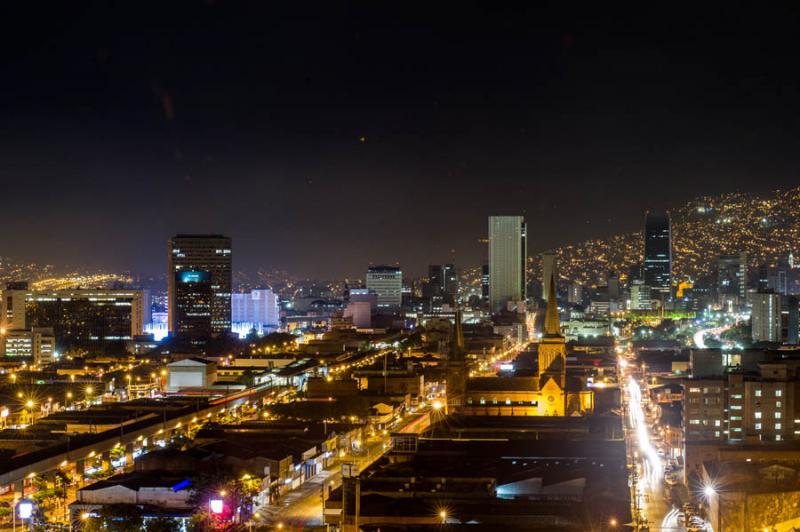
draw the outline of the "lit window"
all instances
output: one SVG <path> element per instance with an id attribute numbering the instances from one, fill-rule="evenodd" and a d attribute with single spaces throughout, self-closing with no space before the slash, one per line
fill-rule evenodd
<path id="1" fill-rule="evenodd" d="M 721 425 L 721 421 L 719 420 L 715 420 L 714 423 L 715 426 L 718 427 Z"/>
<path id="2" fill-rule="evenodd" d="M 780 413 L 782 412 L 776 412 L 775 415 L 775 419 L 781 419 L 782 414 Z"/>
<path id="3" fill-rule="evenodd" d="M 761 430 L 761 423 L 755 423 L 755 430 Z"/>
<path id="4" fill-rule="evenodd" d="M 778 434 L 775 436 L 775 440 L 777 441 L 781 441 L 782 437 L 780 434 Z"/>
<path id="5" fill-rule="evenodd" d="M 776 408 L 781 408 L 782 406 L 782 405 L 781 401 L 776 401 Z"/>
<path id="6" fill-rule="evenodd" d="M 782 424 L 780 423 L 775 423 L 775 430 L 781 430 L 782 428 Z"/>
<path id="7" fill-rule="evenodd" d="M 762 413 L 759 411 L 758 411 L 754 413 L 755 417 L 755 419 L 761 419 L 762 417 Z"/>
<path id="8" fill-rule="evenodd" d="M 782 397 L 782 390 L 779 389 L 775 391 L 775 397 Z"/>
<path id="9" fill-rule="evenodd" d="M 762 393 L 761 389 L 756 389 L 755 392 L 755 397 L 761 397 Z"/>
<path id="10" fill-rule="evenodd" d="M 485 398 L 481 397 L 479 401 L 481 405 L 484 405 L 486 403 Z"/>
<path id="11" fill-rule="evenodd" d="M 688 421 L 692 425 L 698 425 L 700 424 L 700 420 L 698 419 L 692 419 Z"/>
<path id="12" fill-rule="evenodd" d="M 690 394 L 691 393 L 700 393 L 700 388 L 696 387 L 693 387 L 689 389 Z"/>

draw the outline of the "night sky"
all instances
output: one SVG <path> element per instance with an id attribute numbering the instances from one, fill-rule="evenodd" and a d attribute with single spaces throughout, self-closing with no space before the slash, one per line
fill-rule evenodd
<path id="1" fill-rule="evenodd" d="M 166 239 L 176 232 L 219 232 L 233 236 L 236 269 L 277 268 L 324 278 L 361 275 L 368 262 L 399 262 L 409 273 L 422 273 L 428 263 L 454 259 L 463 266 L 482 263 L 488 214 L 524 213 L 530 224 L 530 253 L 557 245 L 639 228 L 645 209 L 674 207 L 697 195 L 739 190 L 758 191 L 800 185 L 800 8 L 753 3 L 757 11 L 715 2 L 614 7 L 616 2 L 560 3 L 564 8 L 497 8 L 498 3 L 388 2 L 163 2 L 4 2 L 0 8 L 0 174 L 4 187 L 0 254 L 72 267 L 81 266 L 159 274 L 165 270 Z"/>

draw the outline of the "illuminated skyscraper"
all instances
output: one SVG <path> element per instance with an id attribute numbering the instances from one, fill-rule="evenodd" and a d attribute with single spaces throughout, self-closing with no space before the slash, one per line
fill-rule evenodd
<path id="1" fill-rule="evenodd" d="M 509 302 L 518 303 L 526 300 L 526 262 L 527 258 L 526 225 L 523 216 L 490 216 L 489 221 L 489 294 L 490 308 L 492 312 L 497 312 L 505 308 Z"/>
<path id="2" fill-rule="evenodd" d="M 670 220 L 668 215 L 648 213 L 646 219 L 644 238 L 644 283 L 651 288 L 653 297 L 660 292 L 668 300 L 671 294 L 672 275 L 671 234 Z"/>
<path id="3" fill-rule="evenodd" d="M 752 334 L 752 338 L 754 342 L 781 342 L 781 314 L 780 295 L 773 293 L 756 293 L 752 295 L 752 312 L 751 316 Z"/>
<path id="4" fill-rule="evenodd" d="M 184 334 L 194 337 L 209 331 L 212 336 L 227 333 L 231 330 L 231 305 L 232 263 L 231 238 L 220 235 L 177 235 L 168 241 L 168 265 L 169 329 L 172 334 L 178 336 Z M 187 309 L 207 304 L 201 302 L 206 296 L 206 282 L 211 292 L 211 299 L 207 302 L 209 306 L 208 327 L 201 326 L 198 320 L 207 319 L 200 316 L 186 315 Z M 178 308 L 183 309 L 183 319 L 191 319 L 192 324 L 191 331 L 181 327 Z M 196 275 L 180 276 L 182 272 L 191 272 Z M 197 275 L 201 272 L 206 272 L 207 276 Z M 193 294 L 192 289 L 197 289 L 199 293 Z M 203 314 L 198 309 L 197 314 Z"/>

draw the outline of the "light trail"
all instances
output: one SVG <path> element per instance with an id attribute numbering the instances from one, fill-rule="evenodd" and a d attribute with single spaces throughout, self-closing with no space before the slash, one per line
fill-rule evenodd
<path id="1" fill-rule="evenodd" d="M 648 485 L 655 488 L 662 479 L 663 471 L 663 463 L 656 450 L 651 443 L 650 436 L 647 425 L 644 412 L 642 408 L 642 398 L 641 389 L 637 381 L 631 376 L 626 387 L 629 398 L 629 421 L 632 428 L 636 434 L 638 447 L 640 452 L 644 458 L 643 465 L 644 474 L 643 479 Z"/>

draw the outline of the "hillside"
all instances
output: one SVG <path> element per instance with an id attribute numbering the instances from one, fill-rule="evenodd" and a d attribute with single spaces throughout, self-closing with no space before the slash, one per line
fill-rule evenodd
<path id="1" fill-rule="evenodd" d="M 751 269 L 764 262 L 774 263 L 780 258 L 785 259 L 800 237 L 800 187 L 784 191 L 776 191 L 768 195 L 758 195 L 746 193 L 730 193 L 717 196 L 699 197 L 670 212 L 673 232 L 673 267 L 675 280 L 698 279 L 714 271 L 718 255 L 747 251 Z M 597 284 L 598 278 L 608 271 L 627 273 L 631 266 L 641 262 L 643 253 L 642 231 L 563 246 L 553 250 L 559 256 L 559 274 L 562 279 L 577 281 L 588 286 Z M 539 256 L 530 259 L 534 275 L 540 276 Z"/>

